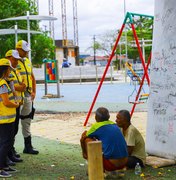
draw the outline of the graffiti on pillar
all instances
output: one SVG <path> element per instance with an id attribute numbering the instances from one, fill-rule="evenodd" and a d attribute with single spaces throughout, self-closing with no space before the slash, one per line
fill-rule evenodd
<path id="1" fill-rule="evenodd" d="M 155 155 L 172 159 L 176 159 L 176 148 L 175 144 L 176 134 L 176 38 L 175 34 L 176 30 L 176 0 L 169 0 L 155 0 L 155 11 L 154 26 L 153 37 L 152 54 L 152 58 L 150 74 L 151 83 L 150 88 L 150 94 L 148 104 L 148 117 L 146 137 L 146 149 L 149 154 Z"/>

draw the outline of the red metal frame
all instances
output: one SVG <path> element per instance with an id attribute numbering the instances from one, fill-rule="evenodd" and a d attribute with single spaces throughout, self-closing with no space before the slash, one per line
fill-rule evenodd
<path id="1" fill-rule="evenodd" d="M 126 17 L 125 18 L 124 22 L 121 28 L 116 41 L 113 49 L 107 64 L 103 75 L 101 79 L 100 83 L 98 87 L 92 103 L 87 115 L 86 119 L 84 123 L 84 125 L 85 127 L 87 123 L 93 108 L 97 98 L 102 85 L 104 80 L 109 67 L 113 57 L 119 41 L 122 34 L 122 32 L 125 26 L 126 21 L 128 16 L 130 17 L 130 21 L 133 33 L 135 39 L 139 54 L 142 64 L 144 70 L 144 74 L 142 78 L 138 92 L 136 98 L 135 102 L 138 101 L 139 95 L 141 91 L 145 78 L 146 77 L 148 84 L 149 85 L 150 85 L 150 81 L 148 73 L 148 67 L 150 63 L 151 57 L 151 55 L 150 55 L 147 66 L 146 67 L 145 62 L 143 56 L 142 51 L 140 47 L 137 35 L 135 29 L 134 24 L 132 22 L 130 13 L 127 13 Z M 134 103 L 131 112 L 131 116 L 132 116 L 135 109 L 137 103 Z M 135 15 L 134 13 L 133 15 Z M 137 13 L 136 15 L 138 15 Z"/>
<path id="2" fill-rule="evenodd" d="M 88 113 L 86 119 L 84 123 L 84 125 L 85 127 L 87 123 L 93 108 L 97 98 L 102 85 L 104 80 L 109 67 L 111 62 L 114 55 L 114 53 L 116 49 L 122 33 L 125 26 L 125 24 L 123 24 L 119 33 L 115 44 L 109 59 L 108 58 L 108 62 L 105 69 L 104 73 L 102 77 L 99 85 L 95 95 L 92 103 Z"/>
<path id="3" fill-rule="evenodd" d="M 140 86 L 137 93 L 135 100 L 135 104 L 134 102 L 130 115 L 131 115 L 131 118 L 133 114 L 136 106 L 136 104 L 139 104 L 137 103 L 141 90 L 142 90 L 142 86 L 143 86 L 146 75 L 146 73 L 145 71 L 141 81 Z M 148 59 L 148 62 L 146 67 L 147 71 L 149 66 L 150 65 L 151 59 L 151 52 L 150 55 Z"/>
<path id="4" fill-rule="evenodd" d="M 145 62 L 143 56 L 142 51 L 140 47 L 137 35 L 135 29 L 134 24 L 131 24 L 132 30 L 133 30 L 133 34 L 135 39 L 139 54 L 143 67 L 144 71 L 144 74 L 146 74 L 146 78 L 148 83 L 149 86 L 150 84 L 150 80 L 148 74 L 147 69 L 145 65 Z"/>

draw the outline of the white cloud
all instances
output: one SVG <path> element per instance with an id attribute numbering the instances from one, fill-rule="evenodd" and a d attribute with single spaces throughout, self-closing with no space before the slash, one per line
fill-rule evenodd
<path id="1" fill-rule="evenodd" d="M 78 25 L 79 40 L 80 52 L 82 52 L 89 47 L 92 41 L 93 35 L 98 35 L 103 33 L 108 30 L 119 29 L 123 23 L 124 17 L 124 0 L 77 0 Z M 154 15 L 154 0 L 126 0 L 126 12 L 132 12 L 136 13 Z M 55 23 L 55 39 L 62 39 L 62 30 L 61 7 L 61 0 L 53 0 L 54 4 L 54 15 L 59 19 Z M 72 0 L 66 0 L 67 22 L 68 39 L 73 39 L 73 19 Z M 44 15 L 48 15 L 48 0 L 39 0 L 39 14 Z M 44 24 L 49 24 L 45 22 Z"/>

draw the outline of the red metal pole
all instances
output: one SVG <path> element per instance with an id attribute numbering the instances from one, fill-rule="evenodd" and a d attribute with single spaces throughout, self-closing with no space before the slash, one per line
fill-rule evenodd
<path id="1" fill-rule="evenodd" d="M 135 99 L 135 102 L 138 101 L 139 95 L 141 91 L 143 85 L 146 75 L 145 71 L 144 74 L 142 78 L 142 80 L 140 84 L 140 86 Z M 134 103 L 131 111 L 131 118 L 133 114 L 136 106 L 136 103 Z M 147 66 L 146 67 L 148 71 L 148 67 L 151 61 L 151 54 L 150 52 L 150 57 L 149 55 Z"/>
<path id="2" fill-rule="evenodd" d="M 114 46 L 111 54 L 105 69 L 104 73 L 102 77 L 99 85 L 95 95 L 92 103 L 88 113 L 86 119 L 84 123 L 84 125 L 85 127 L 87 123 L 93 108 L 97 98 L 102 85 L 104 80 L 109 67 L 111 62 L 114 55 L 114 53 L 115 51 L 121 36 L 123 30 L 125 26 L 125 24 L 123 24 L 117 38 L 116 42 Z"/>
<path id="3" fill-rule="evenodd" d="M 131 25 L 135 39 L 136 43 L 139 53 L 140 58 L 143 66 L 144 72 L 145 75 L 146 73 L 146 77 L 148 84 L 149 85 L 150 85 L 150 81 L 147 70 L 145 64 L 145 63 L 141 49 L 139 43 L 138 39 L 134 26 L 134 24 L 131 24 Z"/>

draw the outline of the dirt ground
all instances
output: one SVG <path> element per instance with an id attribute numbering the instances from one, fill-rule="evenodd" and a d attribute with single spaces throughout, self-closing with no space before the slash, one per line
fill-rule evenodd
<path id="1" fill-rule="evenodd" d="M 32 124 L 31 130 L 33 135 L 59 141 L 59 142 L 63 142 L 75 144 L 79 144 L 80 137 L 83 131 L 89 129 L 91 125 L 95 122 L 94 118 L 94 114 L 91 115 L 88 122 L 86 127 L 83 126 L 84 123 L 87 115 L 87 113 L 64 113 L 60 114 L 36 114 L 35 116 L 35 120 Z M 131 121 L 134 126 L 138 128 L 138 129 L 142 134 L 145 140 L 146 132 L 147 112 L 134 112 L 133 116 Z M 115 121 L 116 113 L 111 113 L 110 116 L 111 114 L 110 120 Z"/>

